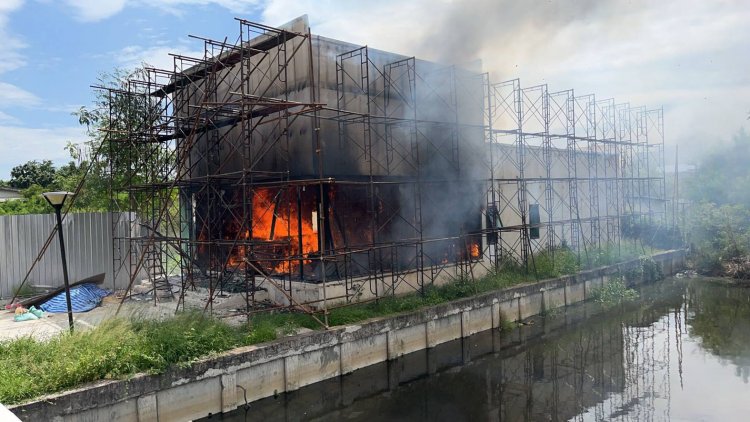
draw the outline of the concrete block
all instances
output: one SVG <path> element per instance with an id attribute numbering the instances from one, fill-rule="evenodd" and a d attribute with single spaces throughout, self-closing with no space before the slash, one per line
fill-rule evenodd
<path id="1" fill-rule="evenodd" d="M 585 300 L 585 290 L 584 283 L 581 282 L 569 283 L 565 288 L 566 290 L 566 297 L 567 305 L 575 304 L 581 302 Z"/>
<path id="2" fill-rule="evenodd" d="M 285 357 L 286 391 L 292 391 L 308 385 L 340 375 L 341 364 L 340 360 L 341 356 L 340 352 L 339 345 L 334 346 L 308 352 L 301 354 Z"/>
<path id="3" fill-rule="evenodd" d="M 501 321 L 501 310 L 499 302 L 498 302 L 496 298 L 494 302 L 493 302 L 491 311 L 492 313 L 492 327 L 493 329 L 498 328 L 500 327 Z"/>
<path id="4" fill-rule="evenodd" d="M 341 343 L 341 370 L 342 374 L 346 374 L 367 366 L 386 361 L 388 357 L 387 335 L 384 333 L 357 340 Z"/>
<path id="5" fill-rule="evenodd" d="M 394 359 L 400 356 L 427 348 L 426 335 L 426 324 L 422 323 L 411 326 L 391 331 L 388 332 L 388 359 Z"/>
<path id="6" fill-rule="evenodd" d="M 524 296 L 519 299 L 519 309 L 520 319 L 522 320 L 541 313 L 542 311 L 542 296 L 541 292 L 537 293 L 534 293 Z"/>
<path id="7" fill-rule="evenodd" d="M 675 269 L 675 262 L 674 258 L 671 254 L 663 264 L 662 268 L 664 274 L 674 274 L 675 272 L 674 267 Z"/>
<path id="8" fill-rule="evenodd" d="M 519 320 L 518 299 L 511 299 L 499 303 L 500 313 L 500 318 L 501 320 L 514 322 Z"/>
<path id="9" fill-rule="evenodd" d="M 545 309 L 548 310 L 559 308 L 565 306 L 566 296 L 565 287 L 560 287 L 558 288 L 552 288 L 545 291 Z"/>
<path id="10" fill-rule="evenodd" d="M 284 359 L 280 358 L 275 360 L 236 371 L 236 385 L 243 387 L 236 390 L 238 404 L 244 404 L 245 400 L 245 393 L 248 402 L 271 396 L 285 391 Z"/>
<path id="11" fill-rule="evenodd" d="M 585 299 L 588 300 L 591 296 L 592 292 L 596 289 L 600 288 L 602 285 L 602 278 L 598 277 L 597 278 L 585 280 L 584 284 L 585 286 Z"/>
<path id="12" fill-rule="evenodd" d="M 462 314 L 468 316 L 468 321 L 465 323 L 463 335 L 468 336 L 491 329 L 493 320 L 492 313 L 492 306 L 483 306 L 485 307 L 476 308 L 465 312 Z"/>
<path id="13" fill-rule="evenodd" d="M 70 414 L 63 417 L 56 417 L 55 420 L 67 422 L 76 422 L 121 421 L 139 421 L 136 400 L 132 399 L 97 408 L 85 410 L 84 412 Z M 157 421 L 157 419 L 150 419 L 153 421 Z"/>
<path id="14" fill-rule="evenodd" d="M 154 394 L 145 395 L 137 398 L 137 419 L 139 422 L 154 421 L 158 421 L 157 396 L 154 392 Z"/>
<path id="15" fill-rule="evenodd" d="M 444 343 L 461 338 L 461 314 L 455 314 L 433 320 L 427 322 L 426 327 L 427 347 L 431 348 Z"/>
<path id="16" fill-rule="evenodd" d="M 216 414 L 222 412 L 221 399 L 221 386 L 220 377 L 215 377 L 199 380 L 185 384 L 162 390 L 157 393 L 157 405 L 159 420 L 163 421 L 184 420 L 190 420 L 204 417 L 209 414 Z"/>
<path id="17" fill-rule="evenodd" d="M 221 375 L 221 394 L 222 412 L 228 412 L 237 408 L 237 381 L 236 373 L 232 371 L 232 373 Z"/>

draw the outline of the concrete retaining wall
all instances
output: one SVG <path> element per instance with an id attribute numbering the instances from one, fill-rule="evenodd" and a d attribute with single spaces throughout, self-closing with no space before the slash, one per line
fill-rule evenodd
<path id="1" fill-rule="evenodd" d="M 160 375 L 140 375 L 128 380 L 99 382 L 79 389 L 45 397 L 37 401 L 10 408 L 23 420 L 80 421 L 116 420 L 131 421 L 156 421 L 189 420 L 231 410 L 242 404 L 296 389 L 378 363 L 500 326 L 503 320 L 515 321 L 585 300 L 593 289 L 607 283 L 612 275 L 639 265 L 638 259 L 630 262 L 583 272 L 576 275 L 522 285 L 444 304 L 411 313 L 281 339 L 261 345 L 239 348 L 196 363 L 189 368 L 172 370 Z M 665 274 L 672 274 L 684 266 L 684 251 L 669 251 L 653 256 Z"/>

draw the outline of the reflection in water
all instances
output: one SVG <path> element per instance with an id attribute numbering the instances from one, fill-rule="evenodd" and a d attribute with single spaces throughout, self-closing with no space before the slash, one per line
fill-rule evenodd
<path id="1" fill-rule="evenodd" d="M 712 283 L 701 283 L 693 282 L 687 290 L 686 306 L 689 311 L 686 319 L 689 326 L 691 336 L 700 340 L 701 347 L 720 359 L 722 363 L 735 365 L 736 373 L 747 384 L 750 380 L 750 289 L 737 287 L 718 286 Z"/>
<path id="2" fill-rule="evenodd" d="M 593 421 L 608 420 L 745 420 L 750 404 L 750 289 L 724 286 L 702 280 L 683 281 L 669 280 L 643 289 L 640 302 L 607 311 L 590 304 L 571 308 L 509 333 L 488 332 L 358 371 L 353 374 L 327 381 L 291 393 L 253 403 L 248 407 L 214 419 L 231 420 L 349 420 L 354 421 L 571 420 Z"/>

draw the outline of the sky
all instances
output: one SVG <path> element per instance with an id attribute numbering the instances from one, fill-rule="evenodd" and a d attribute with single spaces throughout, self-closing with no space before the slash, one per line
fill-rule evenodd
<path id="1" fill-rule="evenodd" d="M 610 98 L 649 108 L 664 107 L 668 163 L 678 144 L 682 162 L 695 161 L 710 146 L 727 141 L 742 128 L 750 128 L 750 5 L 747 0 L 692 1 L 688 0 L 542 0 L 410 0 L 317 0 L 0 0 L 0 179 L 8 179 L 12 167 L 34 159 L 49 159 L 58 165 L 70 161 L 65 143 L 86 141 L 85 132 L 71 112 L 91 104 L 98 75 L 119 68 L 131 68 L 143 62 L 159 67 L 171 67 L 170 53 L 201 55 L 202 43 L 187 35 L 233 40 L 239 30 L 234 16 L 276 26 L 307 13 L 314 33 L 411 56 L 461 65 L 479 60 L 496 82 L 520 77 L 523 87 L 547 83 L 551 92 L 573 88 L 576 95 L 594 93 L 598 99 Z"/>

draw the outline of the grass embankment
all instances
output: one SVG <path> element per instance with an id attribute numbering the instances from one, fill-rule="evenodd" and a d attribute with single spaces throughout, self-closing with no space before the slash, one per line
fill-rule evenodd
<path id="1" fill-rule="evenodd" d="M 184 313 L 162 321 L 112 319 L 93 329 L 63 335 L 44 341 L 25 338 L 0 343 L 0 402 L 7 405 L 14 404 L 97 380 L 119 378 L 141 372 L 159 373 L 174 365 L 185 365 L 197 359 L 238 347 L 273 340 L 278 336 L 295 332 L 300 327 L 320 329 L 320 325 L 308 314 L 283 312 L 257 315 L 246 325 L 238 327 L 195 313 Z M 474 281 L 461 280 L 439 287 L 429 286 L 424 289 L 424 293 L 384 298 L 378 301 L 333 309 L 328 314 L 329 324 L 334 326 L 358 322 L 366 319 L 414 310 L 538 279 L 550 278 L 577 272 L 581 269 L 575 255 L 567 249 L 554 250 L 554 260 L 551 254 L 538 254 L 534 261 L 535 271 L 526 272 L 520 267 L 507 265 L 504 270 Z M 613 252 L 599 251 L 592 255 L 592 266 L 615 263 Z M 635 248 L 630 248 L 627 253 L 619 256 L 617 260 L 625 260 L 638 255 Z"/>
<path id="2" fill-rule="evenodd" d="M 28 337 L 0 343 L 0 402 L 8 405 L 96 380 L 117 378 L 140 372 L 159 373 L 171 365 L 189 362 L 197 358 L 230 349 L 253 341 L 254 337 L 240 329 L 195 313 L 184 313 L 163 321 L 144 321 L 113 319 L 105 322 L 94 329 L 61 335 L 45 341 L 41 341 Z"/>

